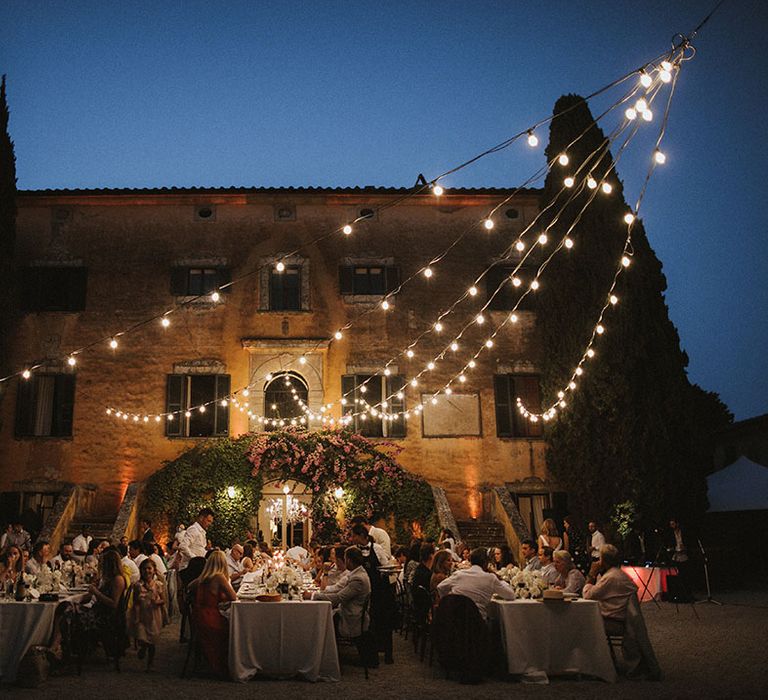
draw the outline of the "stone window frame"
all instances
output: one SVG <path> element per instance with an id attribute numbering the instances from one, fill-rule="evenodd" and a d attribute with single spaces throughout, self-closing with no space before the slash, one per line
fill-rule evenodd
<path id="1" fill-rule="evenodd" d="M 259 276 L 259 296 L 258 311 L 264 313 L 272 313 L 286 315 L 311 312 L 310 262 L 309 258 L 299 255 L 278 255 L 261 258 L 260 263 L 261 268 Z M 272 271 L 280 260 L 287 266 L 300 267 L 300 310 L 271 310 L 270 305 L 270 282 Z"/>
<path id="2" fill-rule="evenodd" d="M 345 256 L 339 262 L 340 267 L 398 267 L 395 258 L 391 256 L 384 257 L 371 254 L 364 254 L 356 256 Z M 380 302 L 384 298 L 384 294 L 341 294 L 344 303 L 351 304 L 367 304 L 374 305 Z"/>
<path id="3" fill-rule="evenodd" d="M 197 358 L 173 363 L 171 373 L 166 376 L 166 403 L 165 410 L 168 411 L 168 377 L 181 375 L 189 377 L 196 376 L 228 376 L 230 393 L 232 389 L 232 381 L 225 362 L 217 358 Z M 169 435 L 167 421 L 164 427 L 164 435 L 167 440 L 204 440 L 230 437 L 231 429 L 231 412 L 229 402 L 225 409 L 215 405 L 215 411 L 227 410 L 227 433 L 216 433 L 206 436 L 189 436 L 189 419 L 182 414 L 175 416 L 175 420 L 184 422 L 185 427 L 184 434 L 176 435 Z M 187 393 L 185 409 L 189 409 L 189 401 L 190 397 Z"/>
<path id="4" fill-rule="evenodd" d="M 171 269 L 179 268 L 194 269 L 227 269 L 231 278 L 231 266 L 229 260 L 223 257 L 187 257 L 175 259 L 171 262 Z M 218 302 L 213 301 L 207 297 L 196 298 L 196 295 L 173 295 L 176 304 L 182 304 L 197 310 L 214 308 L 226 302 L 228 295 L 229 288 L 222 292 Z"/>

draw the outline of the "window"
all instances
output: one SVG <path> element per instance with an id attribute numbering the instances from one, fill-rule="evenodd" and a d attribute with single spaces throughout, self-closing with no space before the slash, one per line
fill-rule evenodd
<path id="1" fill-rule="evenodd" d="M 509 311 L 513 309 L 518 300 L 527 291 L 539 268 L 531 266 L 523 266 L 515 273 L 516 265 L 496 265 L 489 270 L 485 277 L 487 298 L 490 302 L 488 308 L 492 311 Z M 525 311 L 531 311 L 536 309 L 536 295 L 535 291 L 529 291 L 518 305 L 516 310 Z M 512 280 L 513 272 L 515 277 L 521 280 L 521 284 L 517 288 L 513 284 Z M 491 298 L 498 288 L 498 292 Z"/>
<path id="2" fill-rule="evenodd" d="M 87 268 L 81 267 L 60 267 L 34 266 L 25 269 L 22 274 L 22 303 L 24 310 L 32 312 L 75 312 L 84 310 L 86 301 Z"/>
<path id="3" fill-rule="evenodd" d="M 68 437 L 72 435 L 75 376 L 71 374 L 51 373 L 36 373 L 28 380 L 20 380 L 17 397 L 16 436 L 22 437 L 33 436 L 40 437 Z"/>
<path id="4" fill-rule="evenodd" d="M 303 416 L 303 411 L 298 400 L 294 398 L 294 389 L 298 398 L 306 405 L 308 401 L 308 388 L 302 379 L 296 374 L 287 372 L 275 376 L 266 386 L 264 392 L 264 417 L 272 419 L 289 419 Z"/>
<path id="5" fill-rule="evenodd" d="M 365 404 L 380 410 L 382 401 L 387 399 L 388 405 L 384 412 L 391 414 L 398 414 L 404 411 L 404 398 L 397 399 L 396 393 L 404 390 L 404 377 L 400 375 L 387 377 L 376 375 L 343 375 L 342 380 L 342 393 L 347 402 L 345 408 L 345 414 L 356 414 L 353 420 L 354 430 L 367 437 L 406 437 L 406 421 L 402 415 L 398 415 L 394 420 L 384 419 L 379 415 L 375 416 L 362 414 Z"/>
<path id="6" fill-rule="evenodd" d="M 230 375 L 218 374 L 186 375 L 172 374 L 167 376 L 166 412 L 173 413 L 173 420 L 166 420 L 166 436 L 171 437 L 207 437 L 228 435 L 229 407 L 221 405 L 221 400 L 227 398 L 230 392 Z M 205 411 L 201 412 L 198 407 L 205 404 Z M 190 416 L 185 416 L 186 411 L 190 411 Z"/>
<path id="7" fill-rule="evenodd" d="M 341 295 L 382 295 L 394 291 L 400 284 L 399 268 L 394 266 L 376 265 L 346 265 L 339 268 Z"/>
<path id="8" fill-rule="evenodd" d="M 498 437 L 542 437 L 542 427 L 541 422 L 533 423 L 521 415 L 517 407 L 517 396 L 521 399 L 528 410 L 533 411 L 539 411 L 541 406 L 539 375 L 505 374 L 494 376 L 495 407 L 496 411 L 497 433 Z"/>
<path id="9" fill-rule="evenodd" d="M 231 278 L 229 269 L 224 267 L 173 267 L 171 275 L 171 294 L 177 296 L 196 296 L 209 294 L 224 284 L 228 283 Z M 228 288 L 222 291 L 227 292 Z"/>
<path id="10" fill-rule="evenodd" d="M 279 272 L 275 269 L 270 270 L 269 291 L 269 311 L 301 311 L 301 265 L 287 265 L 283 271 Z"/>

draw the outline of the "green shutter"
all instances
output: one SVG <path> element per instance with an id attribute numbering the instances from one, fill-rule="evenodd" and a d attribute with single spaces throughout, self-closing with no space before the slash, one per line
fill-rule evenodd
<path id="1" fill-rule="evenodd" d="M 509 379 L 508 375 L 494 375 L 495 414 L 496 413 L 497 437 L 512 437 L 512 432 L 511 409 L 509 391 Z"/>
<path id="2" fill-rule="evenodd" d="M 231 282 L 231 272 L 230 268 L 226 267 L 221 267 L 217 269 L 217 285 L 220 289 L 224 285 Z M 231 293 L 231 287 L 227 287 L 220 291 L 227 293 Z"/>
<path id="3" fill-rule="evenodd" d="M 65 437 L 71 436 L 73 431 L 73 418 L 75 391 L 75 375 L 69 374 L 59 374 L 55 376 L 52 419 L 51 426 L 51 435 Z"/>
<path id="4" fill-rule="evenodd" d="M 400 271 L 398 266 L 388 266 L 385 268 L 386 278 L 386 288 L 388 294 L 396 290 L 400 285 Z"/>
<path id="5" fill-rule="evenodd" d="M 339 278 L 340 294 L 345 295 L 354 294 L 354 268 L 351 266 L 339 266 Z"/>
<path id="6" fill-rule="evenodd" d="M 188 268 L 184 267 L 171 267 L 170 282 L 170 294 L 176 296 L 185 296 L 188 292 Z"/>
<path id="7" fill-rule="evenodd" d="M 215 392 L 216 396 L 215 409 L 215 425 L 214 427 L 215 435 L 227 436 L 229 427 L 229 407 L 230 379 L 230 375 L 217 375 Z M 227 407 L 221 406 L 221 399 L 227 399 Z"/>

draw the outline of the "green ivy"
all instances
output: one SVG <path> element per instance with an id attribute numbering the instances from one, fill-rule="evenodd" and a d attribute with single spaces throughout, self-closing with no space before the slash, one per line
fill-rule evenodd
<path id="1" fill-rule="evenodd" d="M 401 448 L 385 441 L 375 442 L 347 430 L 329 429 L 314 431 L 293 427 L 273 432 L 203 442 L 169 462 L 149 479 L 144 494 L 143 509 L 150 518 L 171 529 L 178 523 L 192 523 L 201 507 L 209 506 L 217 513 L 209 533 L 214 544 L 228 545 L 236 538 L 241 538 L 249 527 L 249 518 L 257 513 L 265 482 L 294 480 L 305 485 L 312 495 L 311 514 L 315 536 L 321 542 L 330 544 L 344 537 L 336 517 L 340 505 L 348 516 L 361 513 L 387 519 L 394 524 L 393 540 L 407 544 L 417 528 L 429 536 L 436 536 L 439 528 L 431 487 L 427 482 L 403 469 L 395 459 Z M 340 502 L 332 493 L 339 486 L 345 492 Z M 231 499 L 226 491 L 230 485 L 235 488 L 235 497 Z"/>

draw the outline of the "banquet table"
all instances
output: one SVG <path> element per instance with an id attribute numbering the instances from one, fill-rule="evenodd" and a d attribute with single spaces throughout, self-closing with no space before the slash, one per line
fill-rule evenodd
<path id="1" fill-rule="evenodd" d="M 638 588 L 638 601 L 643 602 L 654 600 L 660 597 L 662 593 L 667 591 L 667 576 L 676 575 L 676 570 L 671 568 L 631 566 L 622 566 L 621 570 L 629 576 Z"/>
<path id="2" fill-rule="evenodd" d="M 32 645 L 48 645 L 53 628 L 55 611 L 57 606 L 56 602 L 19 602 L 2 600 L 0 604 L 0 676 L 4 683 L 15 681 L 19 663 Z"/>
<path id="3" fill-rule="evenodd" d="M 326 601 L 289 601 L 275 602 L 237 601 L 232 603 L 230 611 L 229 652 L 229 666 L 231 678 L 245 682 L 258 674 L 283 677 L 300 676 L 312 682 L 320 680 L 340 681 L 340 670 L 335 638 L 331 604 Z"/>
<path id="4" fill-rule="evenodd" d="M 534 600 L 494 601 L 491 610 L 492 616 L 498 618 L 509 673 L 524 676 L 540 682 L 547 682 L 549 674 L 581 674 L 595 677 L 611 682 L 616 682 L 616 672 L 610 655 L 598 602 L 583 600 L 548 602 Z"/>

